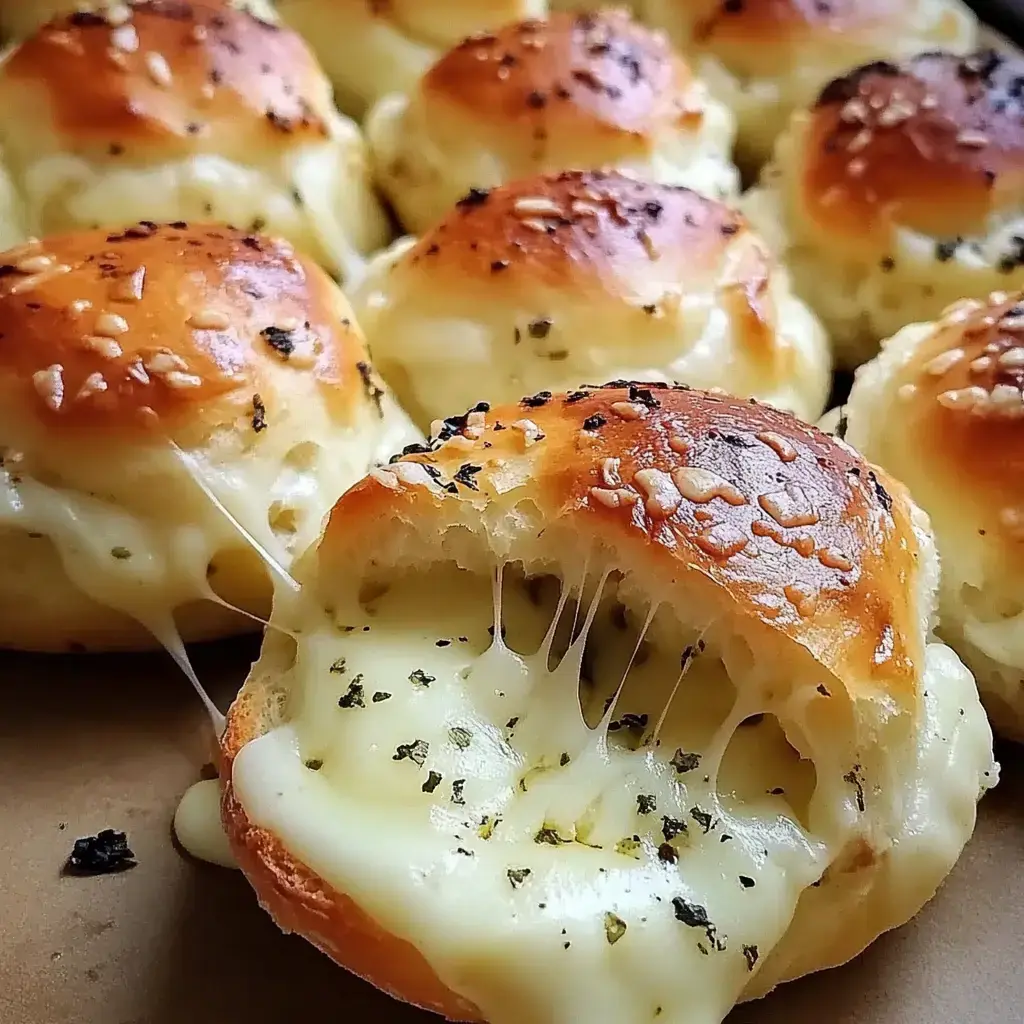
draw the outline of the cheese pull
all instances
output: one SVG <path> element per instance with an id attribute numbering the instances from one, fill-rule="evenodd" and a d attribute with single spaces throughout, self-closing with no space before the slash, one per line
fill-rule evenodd
<path id="1" fill-rule="evenodd" d="M 351 488 L 335 505 L 318 543 L 295 569 L 302 593 L 275 609 L 260 658 L 230 711 L 222 748 L 222 820 L 238 863 L 279 925 L 304 935 L 342 965 L 398 997 L 453 1019 L 509 1024 L 667 1020 L 719 1024 L 735 1004 L 793 977 L 843 962 L 921 909 L 950 870 L 974 826 L 976 800 L 996 779 L 991 735 L 969 672 L 929 631 L 938 566 L 926 519 L 899 485 L 821 432 L 769 407 L 681 388 L 612 385 L 536 397 L 446 420 L 434 438 Z"/>

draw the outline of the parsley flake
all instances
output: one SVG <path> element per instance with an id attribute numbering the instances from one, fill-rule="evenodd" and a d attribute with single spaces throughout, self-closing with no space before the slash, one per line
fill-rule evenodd
<path id="1" fill-rule="evenodd" d="M 449 729 L 449 739 L 458 748 L 464 750 L 468 748 L 472 741 L 472 733 L 467 729 L 460 726 Z"/>
<path id="2" fill-rule="evenodd" d="M 680 747 L 675 753 L 670 761 L 671 766 L 680 774 L 687 773 L 694 770 L 699 767 L 701 760 L 701 755 L 696 753 L 690 753 L 684 752 Z"/>
<path id="3" fill-rule="evenodd" d="M 646 794 L 640 794 L 636 797 L 638 814 L 645 815 L 652 813 L 656 810 L 657 805 L 655 796 Z"/>
<path id="4" fill-rule="evenodd" d="M 436 771 L 430 770 L 427 779 L 423 784 L 421 788 L 423 793 L 433 793 L 442 781 L 442 775 Z"/>
<path id="5" fill-rule="evenodd" d="M 410 744 L 401 744 L 396 748 L 396 752 L 393 756 L 393 761 L 401 761 L 405 759 L 410 759 L 421 768 L 424 764 L 429 751 L 429 744 L 425 741 L 421 739 L 417 739 Z"/>
<path id="6" fill-rule="evenodd" d="M 516 869 L 508 869 L 507 876 L 513 889 L 518 889 L 532 873 L 531 869 L 527 868 L 520 868 Z"/>
<path id="7" fill-rule="evenodd" d="M 414 685 L 426 688 L 433 682 L 436 681 L 435 677 L 428 674 L 422 669 L 415 669 L 409 676 L 409 681 Z"/>
<path id="8" fill-rule="evenodd" d="M 350 709 L 354 707 L 365 708 L 364 689 L 362 682 L 363 676 L 358 674 L 349 685 L 347 693 L 341 696 L 338 701 L 338 707 L 345 709 Z"/>
<path id="9" fill-rule="evenodd" d="M 627 928 L 626 923 L 618 916 L 610 912 L 606 912 L 604 916 L 605 931 L 607 940 L 610 945 L 614 945 L 625 935 Z"/>

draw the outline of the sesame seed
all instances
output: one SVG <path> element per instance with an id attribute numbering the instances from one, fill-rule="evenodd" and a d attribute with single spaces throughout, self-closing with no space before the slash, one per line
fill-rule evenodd
<path id="1" fill-rule="evenodd" d="M 103 312 L 97 316 L 94 333 L 102 337 L 112 338 L 128 332 L 129 326 L 126 320 L 120 315 L 107 312 Z"/>
<path id="2" fill-rule="evenodd" d="M 400 480 L 396 474 L 388 470 L 377 468 L 370 471 L 368 475 L 378 483 L 390 490 L 397 491 L 402 489 Z"/>
<path id="3" fill-rule="evenodd" d="M 141 361 L 136 361 L 127 366 L 127 371 L 128 375 L 140 383 L 145 385 L 150 383 L 150 378 Z"/>
<path id="4" fill-rule="evenodd" d="M 1010 332 L 1016 332 L 1024 330 L 1024 315 L 1006 315 L 1000 321 L 1000 327 L 1004 330 Z"/>
<path id="5" fill-rule="evenodd" d="M 189 365 L 180 356 L 165 349 L 159 349 L 144 357 L 143 364 L 150 373 L 160 375 L 177 371 L 186 371 Z"/>
<path id="6" fill-rule="evenodd" d="M 217 310 L 209 309 L 204 309 L 192 315 L 187 321 L 188 325 L 198 330 L 226 330 L 230 324 L 230 318 L 225 314 Z"/>
<path id="7" fill-rule="evenodd" d="M 1024 367 L 1024 347 L 1017 346 L 1006 350 L 999 355 L 998 362 L 1002 368 L 1013 369 Z"/>
<path id="8" fill-rule="evenodd" d="M 82 348 L 94 352 L 107 359 L 114 359 L 119 357 L 124 353 L 118 342 L 109 337 L 94 335 L 86 335 L 81 341 Z"/>
<path id="9" fill-rule="evenodd" d="M 554 225 L 549 221 L 545 222 L 532 218 L 527 218 L 521 222 L 523 226 L 539 233 L 547 234 L 554 229 Z"/>
<path id="10" fill-rule="evenodd" d="M 862 98 L 856 97 L 849 100 L 840 111 L 840 119 L 848 123 L 862 123 L 868 115 L 868 110 Z"/>
<path id="11" fill-rule="evenodd" d="M 55 261 L 54 257 L 49 255 L 35 255 L 20 260 L 16 265 L 17 272 L 28 275 L 38 274 L 49 269 L 54 265 Z"/>
<path id="12" fill-rule="evenodd" d="M 864 173 L 867 167 L 866 161 L 862 158 L 855 158 L 848 163 L 846 167 L 846 172 L 849 176 L 854 178 L 861 177 Z"/>
<path id="13" fill-rule="evenodd" d="M 609 487 L 619 487 L 623 483 L 619 472 L 621 459 L 615 458 L 605 458 L 602 464 L 601 471 L 602 482 Z"/>
<path id="14" fill-rule="evenodd" d="M 1012 385 L 1000 383 L 993 388 L 989 396 L 989 403 L 999 411 L 1023 405 L 1024 397 L 1018 387 Z"/>
<path id="15" fill-rule="evenodd" d="M 620 401 L 614 403 L 610 406 L 610 410 L 622 419 L 629 421 L 633 421 L 645 419 L 647 415 L 647 410 L 644 406 L 631 402 Z"/>
<path id="16" fill-rule="evenodd" d="M 118 26 L 123 25 L 130 20 L 132 16 L 132 12 L 129 6 L 123 3 L 117 3 L 108 7 L 104 13 L 105 20 L 109 26 Z"/>
<path id="17" fill-rule="evenodd" d="M 965 351 L 961 348 L 954 348 L 936 356 L 927 363 L 924 368 L 926 373 L 933 376 L 940 377 L 947 373 L 950 369 L 965 358 Z"/>
<path id="18" fill-rule="evenodd" d="M 957 144 L 963 147 L 970 148 L 983 148 L 987 146 L 990 141 L 988 136 L 982 132 L 975 130 L 963 130 L 956 137 Z"/>
<path id="19" fill-rule="evenodd" d="M 778 456 L 782 462 L 787 463 L 794 461 L 797 457 L 797 451 L 789 441 L 778 433 L 767 431 L 756 434 L 757 439 L 771 448 Z"/>
<path id="20" fill-rule="evenodd" d="M 63 264 L 58 264 L 47 271 L 23 277 L 9 287 L 8 294 L 17 295 L 32 291 L 37 287 L 57 276 L 70 271 L 70 267 Z"/>
<path id="21" fill-rule="evenodd" d="M 142 300 L 146 273 L 145 266 L 138 268 L 127 275 L 118 277 L 111 286 L 110 296 L 113 301 L 130 302 L 136 302 Z"/>
<path id="22" fill-rule="evenodd" d="M 173 78 L 170 68 L 165 57 L 159 53 L 147 52 L 144 59 L 149 76 L 156 85 L 167 88 L 172 84 Z"/>
<path id="23" fill-rule="evenodd" d="M 897 397 L 902 401 L 908 401 L 917 393 L 917 386 L 911 383 L 907 383 L 900 386 L 897 391 Z"/>
<path id="24" fill-rule="evenodd" d="M 91 309 L 93 304 L 88 300 L 82 299 L 78 299 L 70 303 L 67 311 L 73 315 L 79 315 Z"/>
<path id="25" fill-rule="evenodd" d="M 988 371 L 992 365 L 992 360 L 991 356 L 985 355 L 975 359 L 969 363 L 969 368 L 972 373 L 980 374 Z"/>
<path id="26" fill-rule="evenodd" d="M 873 132 L 866 128 L 861 130 L 852 138 L 847 147 L 848 152 L 853 153 L 861 152 L 871 141 L 873 137 Z"/>
<path id="27" fill-rule="evenodd" d="M 886 127 L 894 127 L 904 122 L 917 111 L 914 106 L 904 101 L 891 101 L 889 105 L 881 111 L 877 119 L 878 126 Z"/>
<path id="28" fill-rule="evenodd" d="M 76 400 L 80 401 L 99 393 L 105 392 L 108 387 L 107 382 L 101 373 L 95 372 L 88 376 L 83 383 L 76 396 Z"/>
<path id="29" fill-rule="evenodd" d="M 111 44 L 118 50 L 127 53 L 132 53 L 138 50 L 139 44 L 139 38 L 136 30 L 134 26 L 129 24 L 125 24 L 116 28 L 111 34 Z"/>
<path id="30" fill-rule="evenodd" d="M 671 475 L 661 470 L 648 468 L 637 472 L 634 477 L 634 483 L 639 486 L 646 496 L 645 507 L 651 518 L 667 518 L 677 509 L 682 500 L 682 496 Z"/>
<path id="31" fill-rule="evenodd" d="M 198 376 L 177 371 L 172 371 L 162 375 L 162 379 L 167 386 L 177 390 L 195 388 L 202 385 L 202 379 Z"/>
<path id="32" fill-rule="evenodd" d="M 951 409 L 970 409 L 983 402 L 987 401 L 988 394 L 983 388 L 973 385 L 965 388 L 945 391 L 937 395 L 937 400 L 943 407 Z"/>
<path id="33" fill-rule="evenodd" d="M 43 370 L 33 373 L 33 384 L 37 392 L 49 408 L 54 411 L 58 411 L 63 404 L 64 394 L 63 365 L 59 364 L 54 364 Z"/>
<path id="34" fill-rule="evenodd" d="M 547 216 L 558 218 L 562 216 L 562 209 L 552 200 L 545 197 L 528 197 L 518 199 L 514 205 L 515 214 L 530 216 L 534 215 Z"/>

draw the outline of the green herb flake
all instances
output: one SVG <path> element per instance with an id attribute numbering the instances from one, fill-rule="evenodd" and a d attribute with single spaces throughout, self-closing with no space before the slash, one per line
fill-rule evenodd
<path id="1" fill-rule="evenodd" d="M 372 699 L 373 704 L 380 703 L 390 699 L 392 695 L 389 692 L 378 691 L 373 694 Z"/>
<path id="2" fill-rule="evenodd" d="M 488 840 L 492 837 L 497 826 L 501 820 L 500 818 L 493 818 L 488 815 L 483 817 L 478 830 L 479 837 L 484 840 Z"/>
<path id="3" fill-rule="evenodd" d="M 128 548 L 121 546 L 116 546 L 111 549 L 111 556 L 119 560 L 127 560 L 132 558 L 132 553 Z"/>
<path id="4" fill-rule="evenodd" d="M 346 670 L 346 659 L 343 657 L 337 659 L 330 667 L 329 672 L 336 674 L 343 674 Z"/>
<path id="5" fill-rule="evenodd" d="M 467 729 L 460 726 L 449 729 L 449 739 L 458 748 L 464 750 L 468 748 L 472 741 L 472 733 Z"/>
<path id="6" fill-rule="evenodd" d="M 713 823 L 713 816 L 695 805 L 689 812 L 692 819 L 700 825 L 705 835 L 708 834 L 712 827 Z"/>
<path id="7" fill-rule="evenodd" d="M 322 759 L 309 759 L 304 762 L 306 768 L 311 771 L 320 771 L 324 763 Z"/>
<path id="8" fill-rule="evenodd" d="M 640 859 L 639 855 L 642 845 L 638 834 L 631 837 L 627 837 L 619 841 L 614 848 L 616 853 L 636 859 Z"/>
<path id="9" fill-rule="evenodd" d="M 618 916 L 610 912 L 606 912 L 604 916 L 605 933 L 609 945 L 614 945 L 625 935 L 627 928 L 626 923 Z"/>
<path id="10" fill-rule="evenodd" d="M 755 886 L 755 881 L 752 877 L 744 875 L 739 875 L 739 883 L 745 888 L 751 888 Z"/>
<path id="11" fill-rule="evenodd" d="M 684 821 L 667 816 L 663 816 L 662 820 L 663 824 L 662 830 L 665 840 L 668 842 L 680 835 L 688 832 L 687 824 Z"/>
<path id="12" fill-rule="evenodd" d="M 567 844 L 572 841 L 564 838 L 553 828 L 546 826 L 539 830 L 534 839 L 535 843 L 555 846 Z"/>
<path id="13" fill-rule="evenodd" d="M 427 688 L 432 683 L 436 681 L 435 677 L 428 674 L 422 669 L 416 669 L 409 675 L 409 680 L 413 685 Z"/>
<path id="14" fill-rule="evenodd" d="M 517 716 L 509 719 L 506 725 L 506 729 L 513 730 L 521 719 Z"/>
<path id="15" fill-rule="evenodd" d="M 670 761 L 671 766 L 680 774 L 688 773 L 698 768 L 701 761 L 701 755 L 696 753 L 690 753 L 684 752 L 680 747 L 675 753 Z"/>
<path id="16" fill-rule="evenodd" d="M 563 767 L 567 766 L 570 763 L 571 759 L 567 752 L 563 752 L 560 757 L 559 762 L 560 766 Z"/>
<path id="17" fill-rule="evenodd" d="M 421 768 L 424 764 L 429 751 L 429 744 L 425 741 L 421 739 L 417 739 L 410 744 L 401 744 L 396 748 L 396 752 L 393 756 L 393 761 L 401 761 L 407 759 L 411 760 Z"/>
<path id="18" fill-rule="evenodd" d="M 655 796 L 646 794 L 640 794 L 636 797 L 638 814 L 645 815 L 652 813 L 656 810 L 657 804 Z"/>
<path id="19" fill-rule="evenodd" d="M 703 906 L 691 903 L 681 897 L 675 897 L 672 901 L 673 908 L 676 919 L 688 927 L 707 929 L 712 926 L 706 910 Z"/>
<path id="20" fill-rule="evenodd" d="M 742 948 L 742 952 L 747 964 L 748 971 L 752 972 L 759 959 L 759 953 L 757 945 L 746 944 Z"/>
<path id="21" fill-rule="evenodd" d="M 428 779 L 423 784 L 421 788 L 423 793 L 433 793 L 442 781 L 442 775 L 435 771 L 431 770 L 428 775 Z"/>
<path id="22" fill-rule="evenodd" d="M 343 709 L 360 708 L 365 708 L 364 689 L 362 683 L 363 675 L 357 675 L 349 685 L 348 691 L 338 699 L 338 706 Z"/>
<path id="23" fill-rule="evenodd" d="M 523 885 L 526 880 L 532 873 L 531 869 L 527 868 L 520 868 L 516 869 L 508 869 L 507 876 L 513 889 L 517 889 Z"/>

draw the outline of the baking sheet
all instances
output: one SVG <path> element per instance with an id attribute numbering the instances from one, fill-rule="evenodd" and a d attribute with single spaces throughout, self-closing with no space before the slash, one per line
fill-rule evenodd
<path id="1" fill-rule="evenodd" d="M 289 1024 L 298 1019 L 424 1024 L 433 1018 L 394 1003 L 342 971 L 297 937 L 281 935 L 260 909 L 239 873 L 195 862 L 174 847 L 170 825 L 177 799 L 211 758 L 212 738 L 200 704 L 187 683 L 166 657 L 52 658 L 4 655 L 0 668 L 0 1024 Z M 766 1000 L 736 1009 L 728 1024 L 1020 1024 L 1024 1021 L 1024 750 L 1002 748 L 1003 782 L 983 803 L 978 833 L 960 864 L 933 904 L 910 926 L 880 941 L 849 967 L 787 986 Z M 75 838 L 109 826 L 127 831 L 139 866 L 123 874 L 94 878 L 64 877 L 60 871 Z M 196 649 L 196 667 L 224 708 L 256 653 L 255 640 Z"/>

